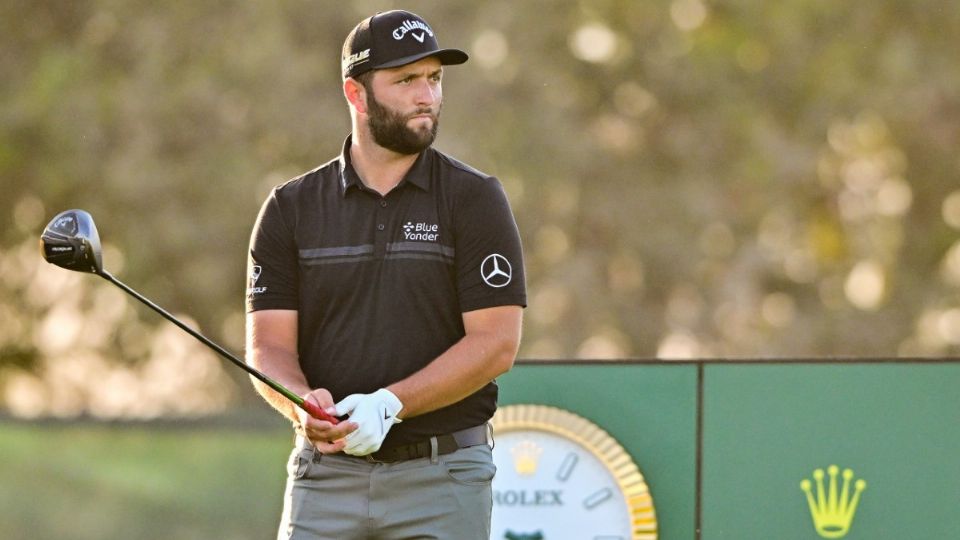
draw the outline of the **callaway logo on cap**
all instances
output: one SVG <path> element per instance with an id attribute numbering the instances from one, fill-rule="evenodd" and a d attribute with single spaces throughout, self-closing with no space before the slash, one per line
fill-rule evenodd
<path id="1" fill-rule="evenodd" d="M 408 11 L 394 10 L 379 13 L 360 22 L 348 35 L 343 46 L 341 58 L 342 74 L 344 78 L 354 77 L 370 70 L 400 66 L 415 62 L 429 56 L 436 56 L 443 65 L 461 64 L 467 61 L 468 55 L 459 49 L 440 49 L 433 30 L 421 17 Z"/>

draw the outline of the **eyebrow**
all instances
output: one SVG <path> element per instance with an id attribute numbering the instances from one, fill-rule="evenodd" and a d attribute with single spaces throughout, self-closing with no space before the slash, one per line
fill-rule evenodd
<path id="1" fill-rule="evenodd" d="M 402 80 L 411 77 L 416 77 L 420 76 L 420 71 L 400 71 L 394 75 L 395 80 Z M 432 77 L 438 75 L 442 75 L 443 71 L 442 67 L 430 72 L 425 76 Z"/>

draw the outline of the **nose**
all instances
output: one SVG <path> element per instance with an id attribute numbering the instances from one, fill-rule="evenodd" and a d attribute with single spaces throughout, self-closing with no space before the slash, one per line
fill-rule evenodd
<path id="1" fill-rule="evenodd" d="M 417 85 L 415 97 L 418 106 L 432 106 L 439 101 L 442 94 L 439 84 L 429 80 L 420 80 Z"/>

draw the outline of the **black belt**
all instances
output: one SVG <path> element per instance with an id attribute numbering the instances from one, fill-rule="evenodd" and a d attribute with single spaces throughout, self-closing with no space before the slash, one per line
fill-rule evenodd
<path id="1" fill-rule="evenodd" d="M 369 455 L 356 457 L 375 463 L 390 463 L 427 457 L 432 457 L 434 444 L 436 445 L 435 455 L 443 455 L 452 453 L 459 449 L 488 443 L 488 424 L 477 426 L 458 431 L 453 433 L 435 436 L 425 441 L 381 449 Z"/>

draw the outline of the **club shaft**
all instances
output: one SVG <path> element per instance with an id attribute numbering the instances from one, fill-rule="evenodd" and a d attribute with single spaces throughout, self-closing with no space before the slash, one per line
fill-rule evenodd
<path id="1" fill-rule="evenodd" d="M 248 365 L 228 351 L 202 334 L 185 324 L 170 313 L 116 278 L 104 269 L 99 275 L 120 288 L 213 350 L 232 363 L 285 397 L 299 407 L 317 418 L 330 421 L 331 417 L 313 404 L 308 402 L 279 383 L 261 372 Z M 323 416 L 317 416 L 318 412 Z"/>

